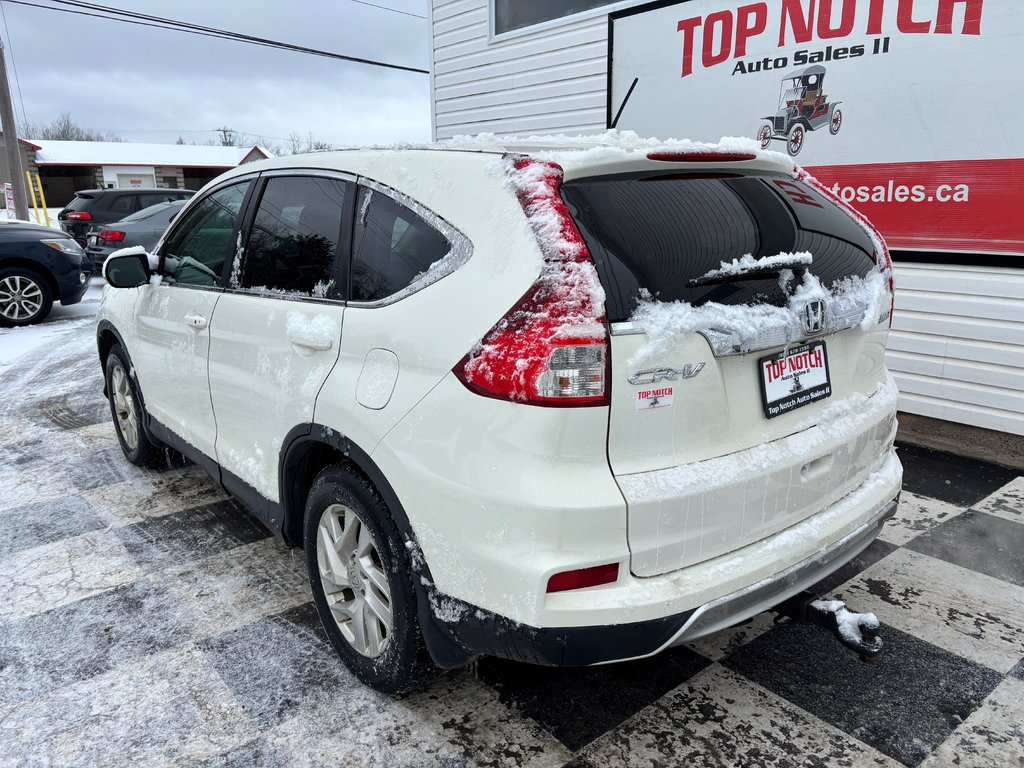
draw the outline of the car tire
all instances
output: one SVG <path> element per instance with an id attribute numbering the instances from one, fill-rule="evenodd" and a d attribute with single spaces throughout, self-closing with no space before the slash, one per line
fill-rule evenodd
<path id="1" fill-rule="evenodd" d="M 409 553 L 385 502 L 367 478 L 349 465 L 330 465 L 318 474 L 308 494 L 304 522 L 304 542 L 308 573 L 317 610 L 331 643 L 348 668 L 363 682 L 381 692 L 400 695 L 422 687 L 438 672 L 427 652 L 417 618 L 417 602 Z"/>
<path id="2" fill-rule="evenodd" d="M 0 268 L 0 327 L 19 327 L 39 322 L 46 318 L 52 309 L 53 297 L 49 284 L 38 272 L 22 267 Z"/>
<path id="3" fill-rule="evenodd" d="M 112 418 L 119 443 L 127 460 L 137 466 L 151 468 L 163 463 L 166 454 L 163 446 L 152 441 L 144 428 L 144 412 L 138 387 L 132 374 L 132 368 L 123 349 L 119 344 L 114 344 L 108 355 L 105 368 L 106 384 Z"/>

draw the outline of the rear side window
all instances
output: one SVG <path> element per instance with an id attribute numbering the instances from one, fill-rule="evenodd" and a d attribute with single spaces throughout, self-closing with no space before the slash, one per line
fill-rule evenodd
<path id="1" fill-rule="evenodd" d="M 447 238 L 427 223 L 418 215 L 388 196 L 361 186 L 357 206 L 358 213 L 354 235 L 352 263 L 352 299 L 356 301 L 372 301 L 387 298 L 406 288 L 449 253 L 451 246 Z"/>
<path id="2" fill-rule="evenodd" d="M 204 286 L 215 286 L 219 284 L 225 263 L 229 253 L 233 254 L 235 249 L 232 240 L 240 210 L 251 182 L 247 181 L 220 189 L 197 203 L 177 225 L 169 236 L 164 251 L 165 258 L 164 267 L 171 275 L 174 282 L 180 284 Z"/>
<path id="3" fill-rule="evenodd" d="M 108 210 L 113 213 L 130 213 L 135 210 L 136 195 L 122 195 L 114 198 L 110 203 Z"/>
<path id="4" fill-rule="evenodd" d="M 93 203 L 95 199 L 93 196 L 89 195 L 76 194 L 76 197 L 69 202 L 64 210 L 75 211 L 80 211 L 88 209 Z"/>
<path id="5" fill-rule="evenodd" d="M 810 252 L 814 257 L 810 270 L 827 287 L 847 276 L 865 276 L 874 267 L 872 241 L 866 232 L 845 212 L 808 185 L 782 175 L 687 174 L 633 175 L 574 180 L 562 186 L 562 193 L 586 241 L 606 291 L 608 317 L 611 322 L 626 320 L 635 308 L 643 290 L 662 301 L 685 301 L 695 306 L 710 302 L 725 304 L 767 304 L 785 306 L 789 298 L 775 277 L 690 288 L 687 282 L 749 253 L 757 259 L 782 253 Z"/>
<path id="6" fill-rule="evenodd" d="M 240 280 L 241 287 L 274 290 L 322 297 L 333 295 L 336 252 L 342 229 L 346 183 L 336 179 L 304 177 L 274 177 L 268 180 L 255 217 L 245 254 Z"/>

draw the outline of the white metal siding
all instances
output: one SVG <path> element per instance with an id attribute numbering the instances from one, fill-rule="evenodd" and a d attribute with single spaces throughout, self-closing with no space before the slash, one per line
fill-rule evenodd
<path id="1" fill-rule="evenodd" d="M 900 409 L 912 413 L 1024 435 L 1024 270 L 901 263 L 896 268 L 897 300 L 887 362 L 901 389 Z"/>
<path id="2" fill-rule="evenodd" d="M 433 32 L 434 82 L 433 105 L 436 139 L 483 132 L 526 135 L 539 132 L 586 133 L 604 130 L 606 119 L 607 45 L 607 17 L 603 15 L 512 39 L 488 43 L 488 0 L 433 0 Z"/>
<path id="3" fill-rule="evenodd" d="M 897 268 L 897 304 L 887 361 L 901 389 L 900 409 L 912 413 L 1024 435 L 1024 270 L 902 263 Z M 537 132 L 574 134 L 602 131 L 606 126 L 607 16 L 601 15 L 500 41 L 488 42 L 488 0 L 433 0 L 433 115 L 436 139 L 483 132 L 526 135 Z"/>

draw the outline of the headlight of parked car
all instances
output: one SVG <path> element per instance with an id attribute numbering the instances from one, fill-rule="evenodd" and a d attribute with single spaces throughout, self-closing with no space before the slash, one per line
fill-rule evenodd
<path id="1" fill-rule="evenodd" d="M 40 242 L 54 249 L 68 254 L 85 255 L 85 252 L 77 242 L 71 239 L 59 238 L 43 239 Z"/>

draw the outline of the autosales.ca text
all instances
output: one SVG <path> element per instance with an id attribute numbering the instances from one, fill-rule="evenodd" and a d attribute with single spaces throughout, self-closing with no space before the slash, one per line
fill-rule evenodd
<path id="1" fill-rule="evenodd" d="M 847 203 L 857 202 L 896 203 L 923 203 L 927 202 L 952 203 L 969 203 L 970 188 L 968 184 L 939 184 L 932 188 L 921 184 L 913 185 L 900 184 L 892 179 L 887 182 L 873 185 L 845 186 L 837 182 L 831 187 L 831 191 Z"/>

